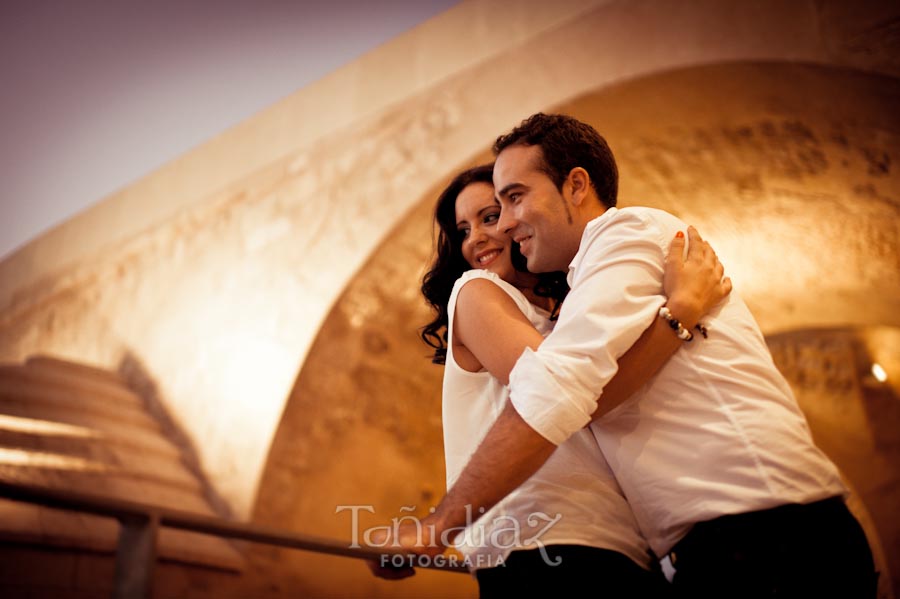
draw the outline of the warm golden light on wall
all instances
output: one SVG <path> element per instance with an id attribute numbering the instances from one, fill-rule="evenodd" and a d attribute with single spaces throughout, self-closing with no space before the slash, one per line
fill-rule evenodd
<path id="1" fill-rule="evenodd" d="M 887 373 L 881 365 L 877 363 L 873 363 L 871 370 L 873 376 L 881 383 L 887 382 Z"/>

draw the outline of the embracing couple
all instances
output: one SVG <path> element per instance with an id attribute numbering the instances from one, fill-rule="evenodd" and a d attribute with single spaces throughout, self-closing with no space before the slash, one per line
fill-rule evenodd
<path id="1" fill-rule="evenodd" d="M 844 503 L 846 492 L 835 466 L 817 449 L 786 381 L 775 368 L 759 328 L 727 278 L 711 247 L 691 228 L 667 212 L 643 207 L 616 208 L 618 172 L 608 144 L 592 127 L 568 116 L 535 114 L 495 143 L 496 163 L 462 172 L 440 196 L 434 215 L 439 229 L 437 253 L 421 289 L 436 313 L 421 335 L 434 349 L 434 362 L 444 364 L 443 416 L 448 492 L 434 512 L 417 525 L 406 522 L 382 543 L 396 550 L 435 556 L 451 543 L 469 559 L 483 596 L 589 593 L 599 597 L 875 597 L 876 576 L 865 534 Z M 413 571 L 373 565 L 375 573 L 386 578 L 403 578 Z M 554 517 L 553 526 L 529 536 L 538 514 Z M 662 577 L 658 560 L 665 558 L 675 570 L 671 585 Z M 468 526 L 455 540 L 445 532 Z"/>

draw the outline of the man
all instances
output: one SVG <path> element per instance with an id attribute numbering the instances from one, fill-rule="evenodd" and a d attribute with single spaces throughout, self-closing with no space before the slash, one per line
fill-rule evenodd
<path id="1" fill-rule="evenodd" d="M 862 530 L 842 502 L 845 491 L 835 467 L 813 444 L 808 429 L 788 386 L 775 367 L 758 328 L 743 302 L 734 293 L 708 318 L 702 331 L 665 309 L 662 288 L 663 262 L 669 239 L 686 225 L 666 212 L 644 208 L 615 209 L 618 171 L 606 142 L 592 127 L 566 116 L 537 114 L 497 141 L 494 183 L 502 209 L 499 226 L 520 244 L 532 272 L 569 269 L 570 291 L 555 329 L 537 351 L 525 350 L 510 375 L 510 401 L 434 514 L 424 520 L 425 544 L 441 544 L 443 532 L 464 522 L 466 506 L 489 507 L 528 478 L 567 437 L 589 423 L 598 406 L 603 407 L 602 389 L 616 372 L 616 361 L 654 318 L 665 318 L 687 346 L 667 363 L 656 377 L 630 400 L 591 425 L 599 445 L 616 476 L 642 530 L 658 556 L 670 555 L 676 569 L 675 586 L 691 597 L 874 596 L 875 578 L 871 555 Z M 400 543 L 414 549 L 417 530 L 400 529 Z"/>

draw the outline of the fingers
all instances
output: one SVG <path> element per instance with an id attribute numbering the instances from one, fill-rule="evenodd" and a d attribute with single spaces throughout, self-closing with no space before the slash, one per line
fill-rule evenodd
<path id="1" fill-rule="evenodd" d="M 688 230 L 688 238 L 689 244 L 686 259 L 691 260 L 696 260 L 701 261 L 710 260 L 710 253 L 714 254 L 711 260 L 715 260 L 714 252 L 711 247 L 700 235 L 695 227 L 689 225 Z"/>
<path id="2" fill-rule="evenodd" d="M 695 260 L 702 261 L 708 259 L 709 252 L 713 252 L 711 247 L 701 236 L 695 227 L 689 226 L 687 230 L 687 237 L 684 236 L 683 232 L 679 231 L 671 242 L 668 255 L 666 259 L 667 263 L 679 260 Z M 687 244 L 687 251 L 684 250 Z M 715 260 L 714 256 L 711 260 Z"/>
<path id="3" fill-rule="evenodd" d="M 666 263 L 676 264 L 682 262 L 684 255 L 684 250 L 686 241 L 683 232 L 679 231 L 673 239 L 670 245 L 668 253 L 666 257 Z"/>
<path id="4" fill-rule="evenodd" d="M 721 280 L 724 276 L 724 267 L 717 257 L 714 269 L 714 275 Z"/>
<path id="5" fill-rule="evenodd" d="M 721 288 L 724 295 L 729 295 L 733 289 L 732 282 L 730 277 L 725 277 L 721 283 Z"/>
<path id="6" fill-rule="evenodd" d="M 688 239 L 691 245 L 695 243 L 703 243 L 704 241 L 700 235 L 696 228 L 691 225 L 688 228 Z"/>

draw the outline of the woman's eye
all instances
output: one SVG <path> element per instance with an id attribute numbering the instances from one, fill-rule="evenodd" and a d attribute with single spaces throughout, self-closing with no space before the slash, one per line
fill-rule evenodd
<path id="1" fill-rule="evenodd" d="M 499 217 L 499 213 L 489 213 L 491 214 L 487 214 L 484 218 L 484 223 L 487 224 L 492 224 L 498 221 Z"/>
<path id="2" fill-rule="evenodd" d="M 458 229 L 458 233 L 461 238 L 463 239 L 467 238 L 470 230 L 471 229 L 465 228 L 461 229 Z"/>

